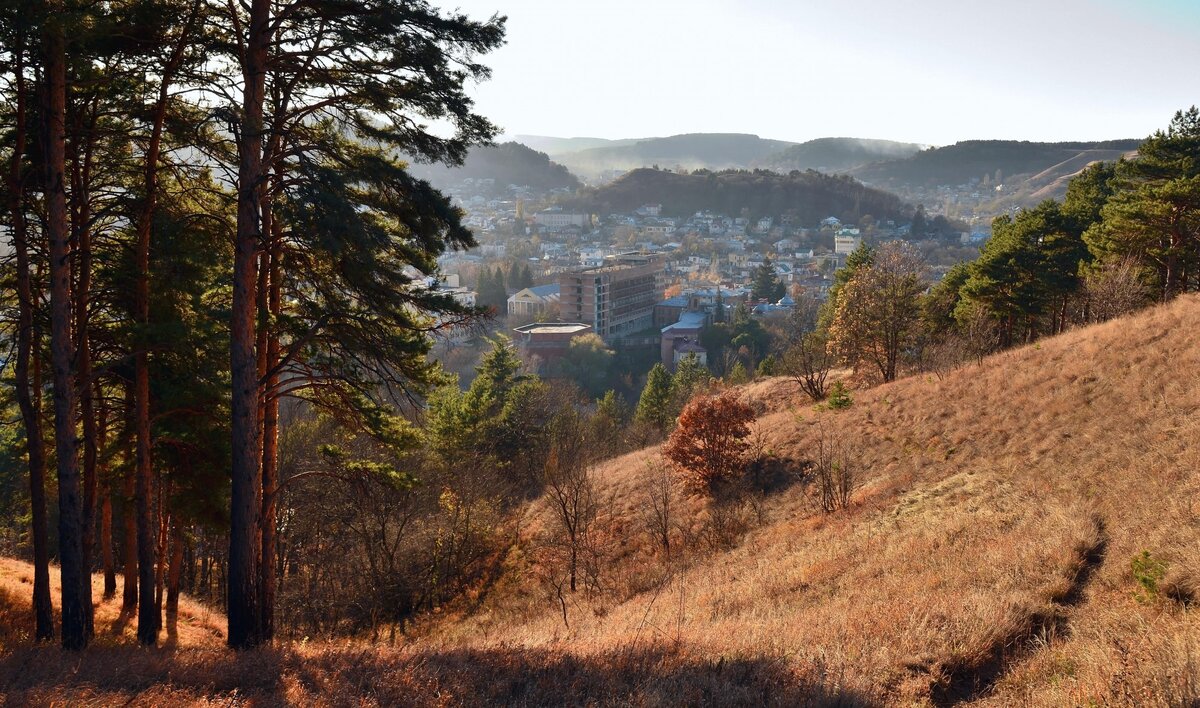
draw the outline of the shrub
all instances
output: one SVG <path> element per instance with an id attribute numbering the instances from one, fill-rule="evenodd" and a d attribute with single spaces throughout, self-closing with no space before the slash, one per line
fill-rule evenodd
<path id="1" fill-rule="evenodd" d="M 853 401 L 851 394 L 841 381 L 836 381 L 832 386 L 829 391 L 826 404 L 829 409 L 836 410 L 846 409 L 852 405 Z"/>
<path id="2" fill-rule="evenodd" d="M 856 482 L 856 468 L 846 451 L 843 442 L 834 435 L 821 437 L 814 467 L 820 494 L 822 510 L 827 513 L 847 508 Z"/>
<path id="3" fill-rule="evenodd" d="M 1143 550 L 1140 555 L 1134 556 L 1131 563 L 1132 574 L 1139 587 L 1134 596 L 1140 602 L 1146 603 L 1154 601 L 1159 596 L 1159 584 L 1165 576 L 1167 568 L 1167 563 L 1159 559 L 1155 559 L 1148 550 Z"/>
<path id="4" fill-rule="evenodd" d="M 742 476 L 746 467 L 751 446 L 747 439 L 750 435 L 749 424 L 756 418 L 753 409 L 730 392 L 695 398 L 685 408 L 662 453 L 673 463 L 679 477 L 691 491 L 711 496 L 721 484 L 734 482 Z"/>

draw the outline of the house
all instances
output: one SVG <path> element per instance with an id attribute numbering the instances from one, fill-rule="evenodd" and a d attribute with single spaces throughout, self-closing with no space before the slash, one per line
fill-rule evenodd
<path id="1" fill-rule="evenodd" d="M 707 363 L 706 349 L 698 343 L 700 335 L 709 322 L 709 315 L 701 310 L 688 310 L 681 313 L 677 322 L 661 329 L 660 350 L 661 361 L 668 370 L 673 372 L 678 362 L 684 357 L 694 355 L 703 364 Z"/>
<path id="2" fill-rule="evenodd" d="M 559 284 L 550 284 L 526 288 L 509 297 L 507 301 L 507 311 L 510 316 L 529 317 L 535 317 L 547 312 L 556 313 L 559 300 Z"/>
<path id="3" fill-rule="evenodd" d="M 664 300 L 656 304 L 654 310 L 654 326 L 661 328 L 674 323 L 678 322 L 680 315 L 689 308 L 691 300 L 688 296 L 678 295 Z"/>

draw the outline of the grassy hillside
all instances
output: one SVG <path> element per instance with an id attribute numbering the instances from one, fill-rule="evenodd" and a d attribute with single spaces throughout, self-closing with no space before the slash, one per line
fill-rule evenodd
<path id="1" fill-rule="evenodd" d="M 919 152 L 923 147 L 916 144 L 891 141 L 850 138 L 821 138 L 790 147 L 764 160 L 761 166 L 778 171 L 805 170 L 811 169 L 827 173 L 843 172 L 877 162 L 907 158 Z"/>
<path id="2" fill-rule="evenodd" d="M 1200 698 L 1200 619 L 1189 609 L 1200 587 L 1200 365 L 1200 297 L 1190 296 L 1131 317 L 1071 332 L 937 377 L 916 376 L 856 394 L 846 411 L 814 410 L 784 378 L 755 383 L 742 391 L 762 412 L 755 426 L 780 475 L 769 491 L 724 520 L 699 499 L 676 499 L 669 559 L 646 532 L 647 498 L 661 464 L 653 447 L 609 462 L 598 471 L 603 504 L 598 590 L 559 597 L 542 581 L 536 566 L 547 510 L 537 501 L 527 509 L 503 578 L 467 602 L 442 608 L 405 648 L 307 643 L 251 653 L 240 660 L 217 646 L 148 652 L 113 642 L 72 658 L 53 648 L 29 647 L 19 628 L 29 626 L 27 588 L 11 579 L 25 571 L 10 562 L 0 567 L 5 654 L 0 659 L 0 692 L 16 704 L 48 702 L 111 704 L 283 702 L 337 705 L 587 704 L 856 705 L 1194 705 Z M 858 480 L 850 509 L 824 514 L 806 470 L 821 440 L 837 436 L 851 453 Z"/>
<path id="3" fill-rule="evenodd" d="M 902 160 L 891 160 L 863 167 L 854 171 L 855 176 L 873 183 L 915 186 L 956 185 L 986 176 L 993 177 L 999 169 L 1002 181 L 1014 176 L 1030 176 L 1041 173 L 1057 165 L 1079 160 L 1083 154 L 1089 162 L 1095 160 L 1114 160 L 1138 147 L 1140 140 L 1122 140 L 1095 142 L 1040 143 L 1024 141 L 979 140 L 959 142 L 953 145 L 925 150 Z"/>
<path id="4" fill-rule="evenodd" d="M 557 159 L 579 174 L 597 174 L 606 170 L 625 170 L 656 165 L 669 169 L 721 169 L 750 167 L 793 144 L 784 141 L 764 139 L 755 135 L 739 134 L 700 133 L 639 140 L 631 144 L 616 144 L 559 154 Z"/>
<path id="5" fill-rule="evenodd" d="M 744 208 L 753 216 L 777 216 L 794 210 L 803 225 L 815 225 L 819 220 L 832 215 L 856 223 L 862 215 L 869 214 L 878 219 L 907 219 L 912 209 L 893 194 L 867 187 L 848 177 L 806 172 L 783 174 L 764 170 L 680 173 L 665 170 L 637 169 L 602 187 L 583 189 L 565 204 L 596 213 L 628 212 L 646 203 L 661 203 L 665 215 L 686 216 L 701 210 L 710 210 L 738 216 Z"/>

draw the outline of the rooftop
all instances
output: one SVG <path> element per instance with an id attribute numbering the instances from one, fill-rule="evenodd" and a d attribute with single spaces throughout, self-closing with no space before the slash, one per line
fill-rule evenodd
<path id="1" fill-rule="evenodd" d="M 555 283 L 531 287 L 527 290 L 540 297 L 545 297 L 559 294 L 560 290 L 559 284 Z"/>
<path id="2" fill-rule="evenodd" d="M 591 326 L 583 323 L 532 323 L 514 328 L 514 331 L 523 334 L 539 334 L 543 335 L 552 334 L 573 334 L 592 329 Z"/>

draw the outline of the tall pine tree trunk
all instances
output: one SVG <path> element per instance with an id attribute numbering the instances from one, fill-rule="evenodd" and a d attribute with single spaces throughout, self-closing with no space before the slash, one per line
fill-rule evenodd
<path id="1" fill-rule="evenodd" d="M 122 489 L 123 495 L 123 593 L 122 612 L 132 612 L 138 606 L 137 529 L 136 489 L 137 481 L 137 465 L 130 465 L 126 471 Z M 126 410 L 129 415 L 129 428 L 132 428 L 133 396 L 132 385 L 126 389 Z"/>
<path id="2" fill-rule="evenodd" d="M 261 612 L 258 589 L 259 560 L 260 434 L 258 423 L 259 382 L 255 351 L 256 269 L 257 251 L 260 246 L 259 196 L 263 177 L 262 153 L 264 124 L 265 74 L 270 37 L 269 0 L 251 0 L 246 47 L 242 53 L 243 97 L 238 184 L 237 230 L 235 244 L 231 337 L 232 417 L 231 520 L 227 591 L 228 644 L 235 648 L 249 648 L 261 643 Z"/>
<path id="3" fill-rule="evenodd" d="M 18 306 L 17 353 L 14 372 L 16 394 L 24 428 L 29 473 L 34 561 L 33 605 L 35 617 L 35 637 L 39 640 L 53 639 L 54 631 L 49 579 L 49 549 L 45 486 L 46 460 L 39 406 L 30 383 L 30 364 L 36 350 L 33 317 L 35 299 L 32 288 L 27 225 L 25 218 L 23 161 L 27 144 L 26 121 L 26 91 L 22 37 L 18 34 L 13 48 L 15 105 L 14 144 L 9 173 L 9 188 L 12 242 L 16 260 L 16 282 Z"/>
<path id="4" fill-rule="evenodd" d="M 167 575 L 165 612 L 168 634 L 177 623 L 178 608 L 184 553 L 183 535 L 181 525 L 177 519 L 172 525 L 170 536 L 169 570 Z"/>
<path id="5" fill-rule="evenodd" d="M 62 645 L 68 649 L 81 649 L 87 646 L 86 604 L 83 595 L 86 570 L 83 564 L 83 521 L 77 441 L 75 431 L 75 413 L 76 407 L 73 340 L 71 332 L 72 300 L 70 249 L 65 190 L 65 139 L 66 61 L 62 2 L 49 2 L 48 17 L 43 31 L 46 91 L 47 96 L 44 123 L 46 175 L 46 225 L 49 244 L 51 290 L 51 357 L 54 397 L 54 413 L 59 505 L 59 550 L 61 574 Z"/>
<path id="6" fill-rule="evenodd" d="M 101 546 L 101 556 L 104 579 L 103 599 L 110 599 L 116 595 L 116 580 L 113 549 L 115 540 L 112 522 L 113 511 L 112 506 L 113 487 L 111 479 L 108 474 L 100 474 L 104 478 L 100 490 L 100 528 L 99 535 Z M 97 444 L 99 449 L 103 449 L 107 439 L 107 408 L 103 403 L 101 386 L 96 383 L 96 398 L 100 402 L 97 419 Z"/>
<path id="7" fill-rule="evenodd" d="M 94 636 L 94 609 L 92 599 L 90 572 L 92 567 L 97 484 L 97 431 L 92 389 L 92 363 L 89 333 L 90 321 L 89 300 L 92 265 L 92 236 L 90 224 L 91 215 L 88 188 L 90 183 L 95 121 L 91 120 L 89 126 L 75 125 L 78 137 L 72 148 L 72 216 L 76 248 L 75 271 L 75 323 L 78 395 L 83 435 L 83 483 L 82 540 L 83 566 L 85 570 L 84 589 L 85 614 L 88 637 Z M 80 142 L 84 143 L 83 154 L 79 154 Z"/>
<path id="8" fill-rule="evenodd" d="M 276 542 L 278 467 L 278 435 L 279 401 L 272 391 L 277 382 L 277 375 L 266 375 L 264 384 L 262 462 L 262 499 L 260 584 L 261 588 L 262 633 L 264 641 L 271 641 L 274 636 L 274 612 L 276 593 Z M 271 220 L 272 246 L 269 253 L 269 287 L 268 308 L 271 322 L 266 345 L 266 369 L 271 371 L 279 360 L 279 338 L 273 324 L 281 309 L 281 264 L 282 248 L 280 243 L 281 229 L 277 221 Z"/>

